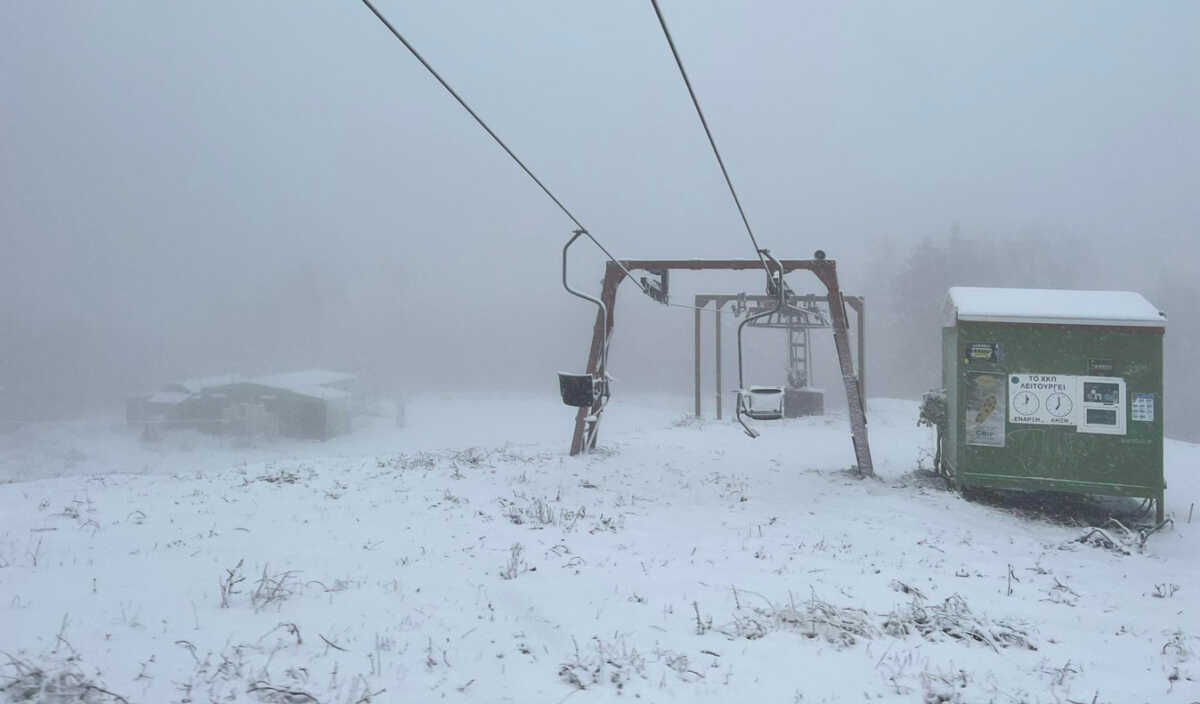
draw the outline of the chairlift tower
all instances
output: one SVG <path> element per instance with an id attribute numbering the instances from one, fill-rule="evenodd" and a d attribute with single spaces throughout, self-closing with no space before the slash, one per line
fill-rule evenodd
<path id="1" fill-rule="evenodd" d="M 857 299 L 859 335 L 859 370 L 855 370 L 849 340 L 847 306 L 855 307 L 855 301 L 842 294 L 838 281 L 835 261 L 824 257 L 824 252 L 818 251 L 814 259 L 782 259 L 778 264 L 782 273 L 800 270 L 811 271 L 826 288 L 830 322 L 848 405 L 852 443 L 859 473 L 873 475 L 873 465 L 868 441 L 865 397 L 862 386 L 863 341 L 862 336 L 862 299 Z M 672 260 L 611 260 L 607 262 L 599 299 L 595 300 L 598 308 L 585 376 L 596 378 L 607 355 L 607 343 L 613 327 L 617 289 L 631 269 L 665 274 L 669 270 L 709 270 L 744 271 L 760 269 L 763 265 L 760 260 L 726 260 L 676 259 Z M 607 394 L 596 395 L 590 405 L 578 404 L 570 454 L 575 455 L 593 448 L 597 439 L 596 426 L 600 413 L 607 401 Z M 699 370 L 699 322 L 701 305 L 695 311 L 697 326 L 697 389 Z M 739 296 L 723 296 L 726 304 Z"/>
<path id="2" fill-rule="evenodd" d="M 810 386 L 813 382 L 811 359 L 809 355 L 811 336 L 809 328 L 802 328 L 788 327 L 787 334 L 788 368 L 787 383 L 788 387 L 798 389 Z"/>

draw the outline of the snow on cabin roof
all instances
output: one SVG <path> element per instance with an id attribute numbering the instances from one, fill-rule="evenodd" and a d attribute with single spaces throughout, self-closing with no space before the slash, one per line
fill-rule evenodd
<path id="1" fill-rule="evenodd" d="M 254 383 L 294 390 L 301 388 L 321 387 L 354 380 L 356 376 L 348 373 L 319 369 L 311 369 L 309 370 L 269 375 L 256 378 L 252 380 Z"/>
<path id="2" fill-rule="evenodd" d="M 190 393 L 178 391 L 158 391 L 146 396 L 145 401 L 151 403 L 173 405 L 181 403 L 191 397 Z"/>
<path id="3" fill-rule="evenodd" d="M 350 398 L 352 394 L 338 389 L 321 386 L 306 386 L 299 385 L 295 386 L 282 387 L 288 392 L 323 400 L 338 400 Z"/>
<path id="4" fill-rule="evenodd" d="M 183 380 L 169 384 L 155 394 L 157 402 L 167 402 L 178 393 L 179 400 L 206 392 L 216 392 L 226 387 L 242 384 L 249 384 L 270 388 L 319 399 L 329 400 L 349 398 L 351 394 L 330 385 L 355 380 L 355 375 L 327 370 L 314 369 L 304 371 L 276 374 L 253 378 L 248 378 L 234 374 Z"/>
<path id="5" fill-rule="evenodd" d="M 951 287 L 947 298 L 945 326 L 954 326 L 955 320 L 1018 323 L 1033 323 L 1150 327 L 1166 327 L 1166 317 L 1144 297 L 1136 292 L 1041 289 Z"/>
<path id="6" fill-rule="evenodd" d="M 239 374 L 228 374 L 216 376 L 187 379 L 175 382 L 164 387 L 163 391 L 173 391 L 178 388 L 183 389 L 190 393 L 199 393 L 208 389 L 229 385 L 244 380 Z"/>

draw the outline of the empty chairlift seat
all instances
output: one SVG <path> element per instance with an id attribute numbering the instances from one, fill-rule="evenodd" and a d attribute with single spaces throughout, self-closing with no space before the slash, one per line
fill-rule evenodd
<path id="1" fill-rule="evenodd" d="M 739 391 L 739 401 L 742 405 L 742 413 L 755 420 L 776 420 L 784 417 L 784 388 L 780 386 L 752 386 L 747 390 Z"/>
<path id="2" fill-rule="evenodd" d="M 561 397 L 565 405 L 576 407 L 590 407 L 601 398 L 603 391 L 603 382 L 598 378 L 589 374 L 577 374 L 558 372 Z"/>

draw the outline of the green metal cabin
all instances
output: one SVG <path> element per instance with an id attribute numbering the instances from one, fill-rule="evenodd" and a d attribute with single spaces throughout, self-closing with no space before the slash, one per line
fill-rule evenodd
<path id="1" fill-rule="evenodd" d="M 1167 318 L 1139 294 L 1130 292 L 951 287 L 943 316 L 943 377 L 948 413 L 942 448 L 942 471 L 958 487 L 981 487 L 1142 497 L 1155 500 L 1159 522 L 1162 518 L 1165 485 L 1163 471 L 1163 339 Z"/>

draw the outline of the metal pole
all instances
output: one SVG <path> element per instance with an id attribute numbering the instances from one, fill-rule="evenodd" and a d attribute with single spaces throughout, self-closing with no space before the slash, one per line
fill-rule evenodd
<path id="1" fill-rule="evenodd" d="M 723 394 L 721 360 L 722 356 L 721 351 L 721 301 L 717 300 L 715 310 L 715 350 L 714 354 L 715 362 L 715 390 L 716 416 L 717 420 L 722 420 L 722 396 Z"/>
<path id="2" fill-rule="evenodd" d="M 696 306 L 694 312 L 694 395 L 695 415 L 698 419 L 701 415 L 701 332 L 700 328 L 701 322 L 701 311 L 699 306 Z"/>
<path id="3" fill-rule="evenodd" d="M 811 332 L 807 327 L 803 331 L 805 355 L 805 382 L 807 387 L 814 388 L 815 384 L 813 378 L 812 355 Z"/>

